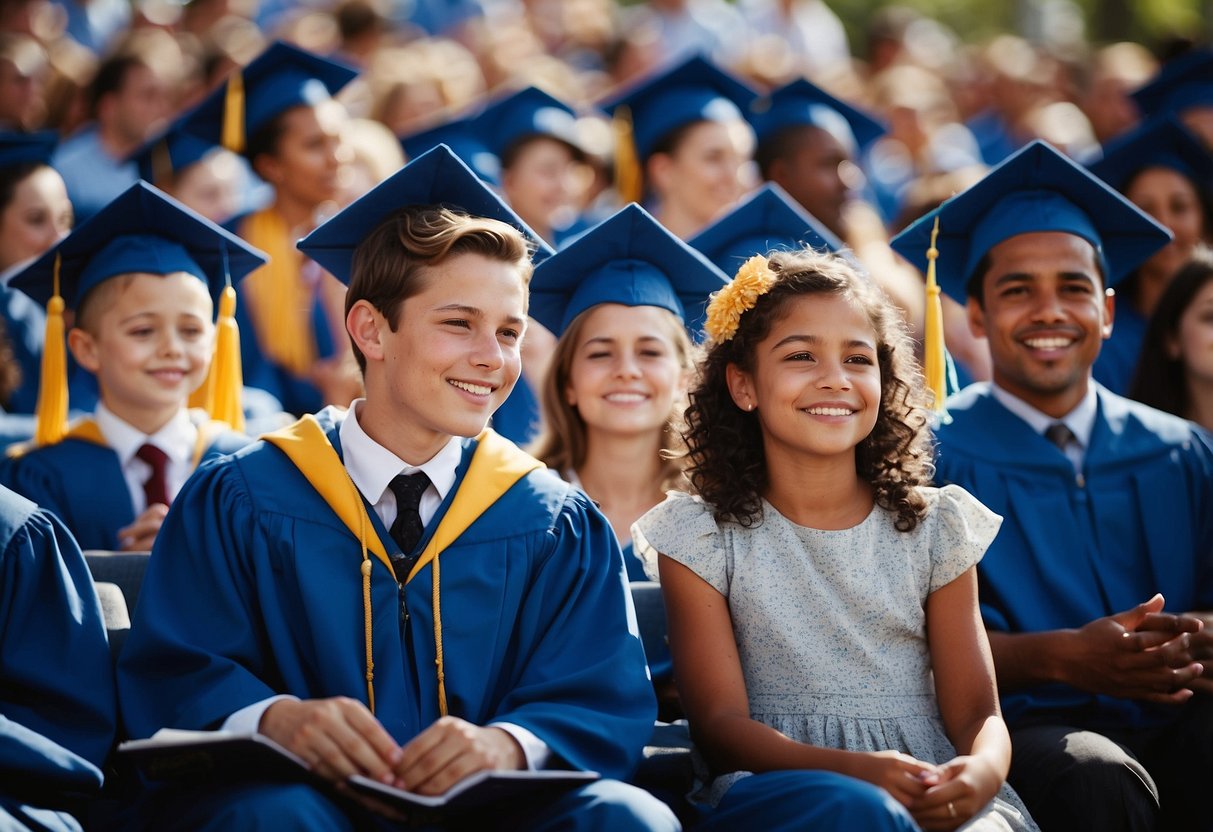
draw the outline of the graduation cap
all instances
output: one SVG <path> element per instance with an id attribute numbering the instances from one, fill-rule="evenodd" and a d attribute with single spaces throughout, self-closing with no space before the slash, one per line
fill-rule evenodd
<path id="1" fill-rule="evenodd" d="M 1191 181 L 1199 192 L 1208 193 L 1213 183 L 1213 155 L 1180 123 L 1171 117 L 1159 117 L 1108 143 L 1101 159 L 1088 165 L 1090 171 L 1113 187 L 1123 192 L 1136 175 L 1145 169 L 1159 167 L 1174 170 Z"/>
<path id="2" fill-rule="evenodd" d="M 401 144 L 407 158 L 414 159 L 441 145 L 445 145 L 482 179 L 492 185 L 500 185 L 501 162 L 499 158 L 482 140 L 471 117 L 446 122 L 401 138 Z"/>
<path id="3" fill-rule="evenodd" d="M 399 209 L 412 205 L 443 205 L 470 215 L 499 220 L 517 228 L 536 248 L 531 260 L 537 261 L 552 254 L 552 250 L 446 145 L 440 145 L 410 162 L 399 171 L 336 214 L 297 243 L 297 247 L 345 284 L 350 284 L 354 251 L 367 235 L 385 219 Z"/>
<path id="4" fill-rule="evenodd" d="M 0 168 L 31 163 L 49 164 L 52 155 L 58 143 L 58 135 L 56 131 L 49 130 L 32 133 L 10 132 L 0 132 Z"/>
<path id="5" fill-rule="evenodd" d="M 699 121 L 726 121 L 734 118 L 743 119 L 745 111 L 758 94 L 755 90 L 702 57 L 693 56 L 680 64 L 649 77 L 603 103 L 601 108 L 616 116 L 624 108 L 629 114 L 637 158 L 642 161 L 651 155 L 665 137 L 681 126 Z"/>
<path id="6" fill-rule="evenodd" d="M 885 127 L 871 116 L 831 95 L 804 79 L 798 79 L 754 100 L 749 107 L 749 118 L 760 146 L 781 130 L 795 126 L 817 127 L 829 133 L 854 156 L 886 133 Z"/>
<path id="7" fill-rule="evenodd" d="M 182 129 L 180 123 L 175 123 L 139 148 L 129 159 L 137 164 L 139 177 L 162 188 L 174 177 L 179 175 L 187 168 L 199 162 L 216 147 L 213 143 L 202 139 Z"/>
<path id="8" fill-rule="evenodd" d="M 356 70 L 282 42 L 276 42 L 242 70 L 234 71 L 220 88 L 206 98 L 181 121 L 182 129 L 213 144 L 219 144 L 233 152 L 244 153 L 247 139 L 277 116 L 297 106 L 314 106 L 327 100 L 358 75 Z"/>
<path id="9" fill-rule="evenodd" d="M 529 315 L 558 336 L 580 313 L 603 302 L 631 306 L 655 306 L 669 310 L 682 319 L 693 336 L 701 330 L 709 295 L 723 287 L 729 279 L 705 257 L 668 231 L 645 210 L 633 202 L 581 236 L 535 269 L 530 286 Z"/>
<path id="10" fill-rule="evenodd" d="M 580 159 L 585 155 L 580 143 L 577 131 L 577 114 L 573 108 L 542 90 L 532 86 L 505 96 L 489 104 L 472 122 L 476 133 L 483 137 L 489 148 L 499 159 L 504 158 L 510 150 L 523 140 L 534 137 L 544 137 L 554 139 L 564 144 Z"/>
<path id="11" fill-rule="evenodd" d="M 205 282 L 216 303 L 228 282 L 234 283 L 267 261 L 267 256 L 234 235 L 147 183 L 140 180 L 31 263 L 10 278 L 8 287 L 18 289 L 44 305 L 57 295 L 63 298 L 67 308 L 75 308 L 88 291 L 111 277 L 132 273 L 165 275 L 183 271 Z"/>
<path id="12" fill-rule="evenodd" d="M 751 256 L 779 249 L 790 250 L 807 245 L 816 250 L 838 253 L 845 245 L 799 205 L 778 184 L 768 183 L 754 192 L 734 208 L 688 241 L 689 245 L 702 253 L 727 275 L 732 274 Z"/>
<path id="13" fill-rule="evenodd" d="M 242 421 L 239 400 L 240 387 L 239 344 L 234 322 L 235 292 L 231 285 L 267 261 L 266 256 L 237 237 L 141 180 L 75 229 L 44 254 L 12 276 L 8 284 L 47 306 L 48 313 L 34 442 L 39 445 L 56 443 L 66 434 L 67 394 L 63 312 L 65 307 L 76 308 L 88 291 L 115 276 L 137 273 L 165 276 L 182 271 L 205 282 L 219 309 L 219 336 L 216 341 L 216 353 L 207 382 L 214 395 L 208 395 L 208 412 L 237 428 Z"/>
<path id="14" fill-rule="evenodd" d="M 1178 114 L 1192 107 L 1213 107 L 1213 50 L 1205 48 L 1193 51 L 1167 62 L 1153 79 L 1132 93 L 1132 97 L 1145 115 Z"/>
<path id="15" fill-rule="evenodd" d="M 1032 232 L 1063 232 L 1082 237 L 1092 245 L 1103 264 L 1105 285 L 1113 285 L 1170 240 L 1170 233 L 1108 185 L 1046 143 L 1036 140 L 1005 160 L 973 186 L 943 203 L 940 207 L 920 218 L 891 241 L 894 249 L 921 270 L 926 271 L 933 224 L 939 219 L 937 275 L 941 289 L 962 304 L 966 302 L 968 282 L 977 266 L 993 246 L 1011 237 Z"/>

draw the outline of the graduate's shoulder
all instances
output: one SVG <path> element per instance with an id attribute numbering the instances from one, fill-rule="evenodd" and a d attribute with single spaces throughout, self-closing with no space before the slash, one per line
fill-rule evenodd
<path id="1" fill-rule="evenodd" d="M 107 473 L 121 473 L 117 456 L 109 446 L 82 439 L 67 437 L 59 442 L 41 446 L 20 446 L 12 449 L 0 465 L 0 482 L 22 493 L 31 488 L 56 490 L 70 479 L 95 479 Z"/>
<path id="2" fill-rule="evenodd" d="M 39 508 L 37 504 L 5 486 L 0 485 L 0 552 L 6 552 L 12 539 L 23 530 L 38 513 Z"/>
<path id="3" fill-rule="evenodd" d="M 1195 452 L 1208 455 L 1210 447 L 1210 435 L 1192 422 L 1114 393 L 1099 386 L 1098 391 L 1102 413 L 1115 433 L 1134 443 L 1161 449 L 1191 449 Z"/>
<path id="4" fill-rule="evenodd" d="M 592 502 L 582 492 L 563 480 L 553 471 L 545 467 L 533 469 L 522 477 L 487 509 L 468 540 L 499 538 L 529 534 L 553 532 L 567 524 L 581 525 L 587 513 L 596 511 Z M 466 482 L 459 487 L 468 487 Z"/>

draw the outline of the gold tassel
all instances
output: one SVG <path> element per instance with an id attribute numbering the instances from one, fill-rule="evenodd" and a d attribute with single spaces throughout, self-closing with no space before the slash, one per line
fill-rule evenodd
<path id="1" fill-rule="evenodd" d="M 945 410 L 946 392 L 946 365 L 941 294 L 936 275 L 936 263 L 939 253 L 936 246 L 940 218 L 936 215 L 929 248 L 927 254 L 928 263 L 926 281 L 926 306 L 924 328 L 924 370 L 926 385 L 934 396 L 933 409 L 938 412 Z"/>
<path id="2" fill-rule="evenodd" d="M 640 202 L 643 197 L 643 175 L 635 144 L 632 118 L 628 107 L 622 105 L 616 109 L 613 120 L 615 139 L 615 179 L 616 189 L 625 203 Z"/>
<path id="3" fill-rule="evenodd" d="M 47 305 L 47 317 L 41 366 L 41 379 L 36 409 L 35 446 L 53 445 L 61 441 L 67 432 L 68 392 L 66 373 L 66 352 L 64 314 L 65 305 L 60 293 L 60 276 L 61 256 L 56 254 L 53 269 L 53 295 Z"/>
<path id="4" fill-rule="evenodd" d="M 244 431 L 244 417 L 242 403 L 243 382 L 238 325 L 234 317 L 237 299 L 236 290 L 229 284 L 223 290 L 220 300 L 214 355 L 207 379 L 207 410 L 211 418 L 227 423 L 234 431 Z"/>
<path id="5" fill-rule="evenodd" d="M 440 716 L 448 716 L 448 709 L 445 684 L 445 674 L 440 597 L 440 582 L 439 557 L 437 552 L 432 562 L 432 590 L 433 628 L 436 656 L 435 661 L 436 667 L 438 703 Z"/>
<path id="6" fill-rule="evenodd" d="M 226 83 L 221 142 L 223 147 L 237 154 L 243 153 L 245 146 L 245 101 L 242 72 L 238 70 L 230 75 Z"/>

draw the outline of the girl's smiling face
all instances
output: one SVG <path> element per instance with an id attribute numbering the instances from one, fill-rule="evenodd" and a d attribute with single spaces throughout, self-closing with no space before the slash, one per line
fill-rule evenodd
<path id="1" fill-rule="evenodd" d="M 878 362 L 876 333 L 868 316 L 858 304 L 844 295 L 816 294 L 793 298 L 767 335 L 755 348 L 752 373 L 731 364 L 727 371 L 731 397 L 741 409 L 755 411 L 762 429 L 764 447 L 768 460 L 775 454 L 821 457 L 854 454 L 854 448 L 873 431 L 881 406 L 881 375 Z"/>

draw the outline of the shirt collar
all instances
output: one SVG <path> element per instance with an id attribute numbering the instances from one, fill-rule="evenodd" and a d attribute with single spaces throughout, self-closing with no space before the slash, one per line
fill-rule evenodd
<path id="1" fill-rule="evenodd" d="M 368 436 L 358 423 L 357 412 L 364 399 L 353 400 L 339 428 L 339 435 L 345 467 L 357 488 L 374 505 L 382 499 L 390 481 L 399 474 L 410 474 L 420 471 L 424 472 L 438 493 L 440 500 L 444 500 L 454 485 L 463 450 L 461 437 L 455 436 L 428 461 L 418 466 L 409 465 Z"/>
<path id="2" fill-rule="evenodd" d="M 118 457 L 121 465 L 125 465 L 133 458 L 140 447 L 147 443 L 153 444 L 167 455 L 172 462 L 186 463 L 191 457 L 197 437 L 197 429 L 191 420 L 188 410 L 181 408 L 162 428 L 150 435 L 146 435 L 109 410 L 103 403 L 98 402 L 94 412 L 94 419 L 110 447 Z"/>
<path id="3" fill-rule="evenodd" d="M 1083 449 L 1089 447 L 1091 435 L 1093 431 L 1098 409 L 1098 402 L 1095 384 L 1089 380 L 1086 394 L 1076 407 L 1059 419 L 1049 416 L 996 384 L 991 382 L 991 393 L 1005 408 L 1026 422 L 1037 433 L 1043 435 L 1049 426 L 1059 421 L 1065 424 L 1071 431 Z"/>

